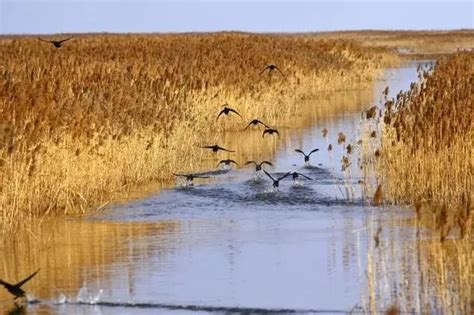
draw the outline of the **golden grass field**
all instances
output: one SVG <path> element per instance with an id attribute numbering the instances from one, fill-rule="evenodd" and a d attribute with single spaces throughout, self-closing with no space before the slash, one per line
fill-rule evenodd
<path id="1" fill-rule="evenodd" d="M 0 39 L 0 54 L 3 62 L 0 66 L 0 223 L 5 227 L 14 228 L 37 217 L 61 213 L 77 213 L 101 206 L 113 198 L 114 193 L 120 193 L 147 182 L 170 180 L 173 172 L 184 172 L 199 169 L 202 160 L 211 158 L 211 154 L 197 146 L 217 143 L 223 146 L 223 130 L 241 130 L 246 124 L 238 119 L 226 118 L 216 122 L 217 114 L 226 102 L 239 111 L 247 122 L 252 118 L 259 118 L 273 126 L 297 111 L 302 100 L 333 91 L 369 87 L 385 66 L 398 63 L 398 56 L 379 48 L 367 48 L 345 40 L 313 40 L 293 36 L 220 33 L 216 34 L 151 35 L 81 35 L 68 42 L 60 49 L 31 37 L 5 37 Z M 260 73 L 264 66 L 274 62 L 285 73 Z"/>

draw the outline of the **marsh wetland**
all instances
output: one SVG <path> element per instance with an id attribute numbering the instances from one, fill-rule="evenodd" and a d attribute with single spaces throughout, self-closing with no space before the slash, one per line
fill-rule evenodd
<path id="1" fill-rule="evenodd" d="M 251 312 L 312 313 L 382 312 L 393 306 L 402 311 L 420 313 L 468 312 L 472 298 L 469 286 L 472 269 L 472 249 L 468 239 L 454 243 L 442 242 L 408 207 L 388 205 L 374 208 L 371 203 L 375 188 L 363 182 L 368 180 L 360 170 L 355 155 L 347 169 L 341 171 L 341 159 L 345 152 L 345 145 L 337 143 L 339 131 L 348 136 L 347 142 L 356 142 L 363 129 L 361 112 L 373 106 L 383 106 L 382 93 L 388 85 L 391 98 L 418 80 L 417 66 L 432 66 L 432 61 L 418 61 L 385 70 L 382 78 L 372 85 L 306 100 L 298 111 L 305 123 L 294 126 L 290 120 L 282 122 L 284 134 L 280 140 L 273 139 L 255 155 L 246 153 L 262 144 L 261 131 L 227 131 L 224 142 L 231 148 L 250 147 L 231 156 L 241 164 L 250 158 L 272 160 L 274 167 L 266 167 L 268 173 L 280 175 L 292 170 L 306 175 L 313 180 L 282 179 L 278 192 L 272 189 L 270 180 L 264 175 L 256 175 L 253 167 L 215 170 L 215 165 L 225 154 L 216 157 L 210 154 L 195 168 L 213 178 L 195 181 L 192 187 L 181 182 L 166 184 L 158 191 L 105 207 L 84 216 L 55 219 L 46 217 L 40 226 L 3 241 L 0 269 L 4 279 L 18 279 L 39 267 L 41 271 L 27 287 L 29 302 L 19 308 L 8 301 L 8 296 L 2 291 L 0 308 L 31 313 L 96 314 L 153 314 L 159 312 L 183 314 L 198 312 L 203 313 Z M 439 277 L 450 262 L 449 255 L 471 255 L 465 258 L 471 265 L 449 268 L 452 274 Z M 301 155 L 293 151 L 298 148 L 306 151 L 319 148 L 311 157 L 310 164 L 305 164 Z M 345 110 L 326 114 L 322 120 L 318 111 L 333 103 Z M 328 132 L 324 138 L 321 131 L 326 128 Z M 333 151 L 327 150 L 329 144 L 333 145 Z"/>

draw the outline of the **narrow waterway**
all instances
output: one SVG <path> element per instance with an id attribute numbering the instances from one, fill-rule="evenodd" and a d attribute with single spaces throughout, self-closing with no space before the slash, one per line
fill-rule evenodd
<path id="1" fill-rule="evenodd" d="M 384 80 L 377 82 L 369 95 L 351 92 L 354 97 L 342 98 L 348 103 L 357 99 L 359 110 L 332 117 L 325 121 L 315 121 L 311 127 L 300 129 L 285 129 L 285 140 L 272 155 L 273 167 L 264 167 L 274 178 L 293 170 L 312 178 L 295 181 L 290 176 L 281 181 L 278 191 L 272 188 L 272 183 L 265 174 L 255 174 L 254 167 L 213 170 L 205 173 L 213 178 L 202 180 L 196 178 L 194 187 L 183 186 L 179 180 L 176 188 L 168 188 L 142 199 L 108 208 L 99 214 L 48 225 L 51 231 L 47 242 L 32 239 L 27 245 L 16 243 L 4 245 L 5 258 L 2 267 L 2 273 L 19 279 L 38 268 L 41 272 L 25 288 L 29 293 L 29 303 L 24 307 L 29 313 L 100 314 L 153 314 L 160 312 L 192 313 L 237 312 L 345 312 L 370 309 L 374 298 L 385 299 L 380 305 L 388 305 L 399 297 L 401 291 L 407 294 L 404 281 L 416 281 L 418 271 L 415 252 L 399 250 L 396 257 L 384 260 L 388 265 L 383 270 L 398 270 L 387 280 L 372 267 L 380 248 L 394 250 L 388 244 L 411 247 L 417 236 L 414 228 L 402 222 L 412 214 L 404 208 L 392 207 L 374 208 L 364 200 L 355 153 L 349 170 L 341 171 L 341 159 L 345 149 L 336 142 L 340 131 L 346 135 L 346 143 L 356 143 L 360 130 L 361 110 L 381 104 L 382 92 L 389 85 L 389 97 L 409 88 L 411 82 L 417 81 L 417 62 L 386 71 Z M 320 150 L 311 155 L 310 165 L 304 163 L 303 155 L 293 151 L 299 149 L 308 152 L 315 148 Z M 0 308 L 15 310 L 7 295 L 2 292 Z M 374 249 L 374 236 L 378 227 L 384 227 L 379 235 L 382 246 Z M 424 290 L 422 282 L 409 287 Z M 321 134 L 324 127 L 329 131 L 326 137 Z M 327 150 L 329 143 L 334 147 L 332 151 Z M 412 311 L 419 311 L 415 302 Z"/>

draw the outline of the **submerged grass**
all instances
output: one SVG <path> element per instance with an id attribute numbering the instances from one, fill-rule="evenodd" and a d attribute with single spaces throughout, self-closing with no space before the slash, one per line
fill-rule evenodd
<path id="1" fill-rule="evenodd" d="M 258 118 L 273 126 L 299 110 L 300 103 L 305 99 L 338 90 L 368 87 L 384 66 L 397 61 L 394 55 L 341 40 L 314 40 L 289 36 L 222 33 L 193 35 L 86 35 L 75 38 L 59 50 L 28 37 L 7 37 L 0 39 L 0 53 L 3 57 L 0 69 L 0 220 L 4 232 L 13 229 L 37 217 L 62 213 L 85 212 L 110 200 L 114 194 L 154 180 L 170 180 L 172 172 L 197 170 L 200 161 L 212 156 L 197 146 L 217 143 L 224 146 L 221 132 L 241 130 L 245 124 L 237 117 L 224 117 L 216 123 L 216 115 L 226 101 L 247 119 Z M 267 63 L 275 63 L 285 73 L 284 77 L 276 72 L 259 74 Z"/>

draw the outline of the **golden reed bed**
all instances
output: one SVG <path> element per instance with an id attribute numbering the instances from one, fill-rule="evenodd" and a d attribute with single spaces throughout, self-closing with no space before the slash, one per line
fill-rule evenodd
<path id="1" fill-rule="evenodd" d="M 39 216 L 82 211 L 102 205 L 118 193 L 154 180 L 170 180 L 172 172 L 184 172 L 199 169 L 201 160 L 211 158 L 210 154 L 196 146 L 217 143 L 225 146 L 221 139 L 223 130 L 240 130 L 243 122 L 227 118 L 217 124 L 215 117 L 225 102 L 239 110 L 246 119 L 259 118 L 276 127 L 282 119 L 296 112 L 302 99 L 338 90 L 368 87 L 383 67 L 398 60 L 395 56 L 380 49 L 364 48 L 348 41 L 316 40 L 291 36 L 221 33 L 217 34 L 151 35 L 80 35 L 58 49 L 35 38 L 23 37 L 5 37 L 0 39 L 0 151 L 0 224 L 5 227 L 14 228 Z M 275 73 L 258 75 L 267 63 L 276 63 L 286 76 Z"/>
<path id="2" fill-rule="evenodd" d="M 474 119 L 472 106 L 474 67 L 474 52 L 459 52 L 439 60 L 433 72 L 419 72 L 423 79 L 420 84 L 413 84 L 410 91 L 398 95 L 396 100 L 388 100 L 383 118 L 385 125 L 382 140 L 382 154 L 380 160 L 380 165 L 385 181 L 386 195 L 396 201 L 415 204 L 430 203 L 439 205 L 440 212 L 459 210 L 457 219 L 463 222 L 471 221 L 474 168 L 473 162 L 474 132 Z M 461 230 L 467 230 L 460 225 Z"/>

